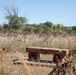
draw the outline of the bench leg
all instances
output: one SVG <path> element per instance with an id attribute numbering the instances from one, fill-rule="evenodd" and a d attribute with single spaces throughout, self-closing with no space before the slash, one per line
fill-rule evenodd
<path id="1" fill-rule="evenodd" d="M 33 52 L 29 52 L 28 57 L 30 61 L 33 61 L 40 62 L 40 53 Z"/>
<path id="2" fill-rule="evenodd" d="M 60 55 L 54 54 L 53 58 L 53 62 L 56 62 L 54 63 L 59 62 L 63 62 L 64 63 L 65 62 L 64 57 L 66 56 L 62 56 Z"/>

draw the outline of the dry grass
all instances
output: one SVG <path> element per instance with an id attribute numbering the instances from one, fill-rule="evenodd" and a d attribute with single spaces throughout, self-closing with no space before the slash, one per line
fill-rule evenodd
<path id="1" fill-rule="evenodd" d="M 54 48 L 52 47 L 57 48 L 67 48 L 71 50 L 75 49 L 76 43 L 76 36 L 69 36 L 71 37 L 67 36 L 65 37 L 57 36 L 59 37 L 50 36 L 50 37 L 46 39 L 46 37 L 41 36 L 40 38 L 39 35 L 31 34 L 33 35 L 17 35 L 17 37 L 13 36 L 6 36 L 8 35 L 4 36 L 6 35 L 0 37 L 0 48 L 4 48 L 4 47 L 9 51 L 16 51 L 25 52 L 25 50 L 26 46 L 30 46 L 43 47 L 49 47 Z"/>
<path id="2" fill-rule="evenodd" d="M 4 56 L 3 55 L 3 59 L 2 63 L 0 60 L 0 70 L 1 68 L 6 72 L 7 72 L 11 75 L 48 75 L 52 69 L 52 68 L 47 67 L 43 67 L 39 66 L 40 67 L 36 66 L 32 66 L 24 64 L 24 60 L 23 62 L 24 58 L 25 60 L 24 56 L 27 56 L 27 53 L 19 53 L 20 52 L 25 52 L 25 50 L 26 46 L 30 46 L 43 47 L 49 47 L 53 48 L 51 47 L 60 48 L 69 48 L 71 50 L 76 50 L 76 36 L 66 36 L 65 38 L 60 36 L 59 37 L 55 37 L 51 36 L 47 39 L 45 41 L 45 37 L 41 36 L 40 38 L 38 35 L 31 34 L 33 35 L 25 35 L 27 36 L 22 35 L 18 35 L 18 37 L 12 36 L 13 37 L 5 35 L 4 36 L 0 36 L 0 48 L 7 48 L 5 49 L 9 52 Z M 13 60 L 17 58 L 20 59 L 22 63 L 22 65 L 15 65 L 13 64 Z M 47 57 L 46 57 L 43 55 L 41 55 L 41 58 L 45 59 L 49 59 L 47 60 L 51 59 L 52 56 L 51 55 L 47 55 Z M 18 53 L 17 52 L 15 51 L 18 51 Z M 14 53 L 15 52 L 17 53 Z"/>
<path id="3" fill-rule="evenodd" d="M 26 60 L 22 53 L 20 53 L 16 51 L 16 56 L 18 57 L 19 61 L 20 63 L 21 61 L 25 74 L 26 75 L 31 75 L 31 71 L 30 70 L 28 65 L 27 67 L 27 63 L 26 65 L 25 60 Z"/>
<path id="4" fill-rule="evenodd" d="M 0 62 L 0 70 L 2 67 L 3 70 L 11 75 L 48 75 L 48 73 L 53 69 L 49 67 L 42 67 L 38 66 L 40 67 L 36 66 L 33 66 L 29 65 L 29 66 L 23 63 L 25 62 L 23 60 L 24 58 L 23 54 L 19 53 L 15 54 L 17 53 L 12 52 L 10 53 L 6 53 L 8 54 L 3 57 L 3 62 Z M 17 65 L 19 64 L 15 65 L 13 64 L 13 60 L 19 58 L 21 60 L 22 64 L 23 65 Z"/>

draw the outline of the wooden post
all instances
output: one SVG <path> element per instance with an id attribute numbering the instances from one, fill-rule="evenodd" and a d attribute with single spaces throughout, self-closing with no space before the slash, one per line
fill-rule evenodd
<path id="1" fill-rule="evenodd" d="M 53 58 L 53 62 L 65 62 L 64 58 L 65 56 L 54 54 Z"/>
<path id="2" fill-rule="evenodd" d="M 33 52 L 29 52 L 28 56 L 30 61 L 33 61 L 40 62 L 40 53 Z"/>

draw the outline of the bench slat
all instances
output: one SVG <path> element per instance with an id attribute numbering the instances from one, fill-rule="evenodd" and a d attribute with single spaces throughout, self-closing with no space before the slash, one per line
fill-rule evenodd
<path id="1" fill-rule="evenodd" d="M 26 50 L 26 52 L 34 52 L 47 54 L 53 54 L 64 55 L 65 56 L 69 54 L 69 50 L 67 49 L 62 49 L 52 48 L 48 48 L 36 47 L 27 47 Z"/>

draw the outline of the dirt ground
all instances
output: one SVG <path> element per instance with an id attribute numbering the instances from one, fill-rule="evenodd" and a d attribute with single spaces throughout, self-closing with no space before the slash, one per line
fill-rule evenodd
<path id="1" fill-rule="evenodd" d="M 28 65 L 30 66 L 23 64 L 25 65 L 18 64 L 14 65 L 13 60 L 17 59 L 17 55 L 13 52 L 9 53 L 8 53 L 3 56 L 3 60 L 1 61 L 0 62 L 0 69 L 4 69 L 3 70 L 11 75 L 29 75 L 27 74 L 32 75 L 48 75 L 52 69 L 53 68 L 48 67 L 34 66 Z M 47 58 L 47 57 L 46 56 L 46 58 Z"/>

